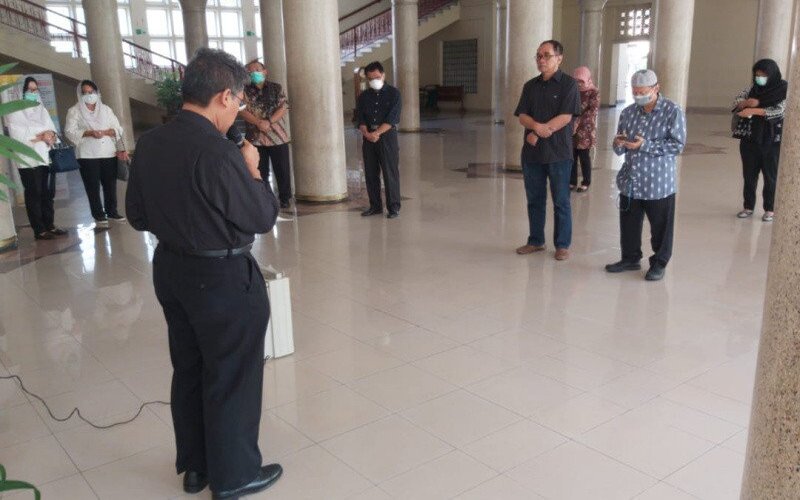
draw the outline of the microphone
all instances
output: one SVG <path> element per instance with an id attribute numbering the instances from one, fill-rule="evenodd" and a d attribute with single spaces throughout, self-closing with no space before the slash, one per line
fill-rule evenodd
<path id="1" fill-rule="evenodd" d="M 237 126 L 235 124 L 226 132 L 226 138 L 234 142 L 238 148 L 242 148 L 245 142 L 245 138 Z"/>

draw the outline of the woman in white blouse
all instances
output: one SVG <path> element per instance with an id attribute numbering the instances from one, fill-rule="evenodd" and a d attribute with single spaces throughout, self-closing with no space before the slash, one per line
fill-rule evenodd
<path id="1" fill-rule="evenodd" d="M 12 113 L 5 118 L 10 137 L 30 147 L 40 156 L 40 160 L 31 165 L 16 163 L 24 189 L 24 195 L 26 210 L 35 238 L 39 240 L 49 240 L 66 234 L 66 231 L 54 225 L 55 174 L 50 172 L 49 151 L 56 140 L 55 126 L 46 108 L 42 105 L 37 82 L 33 77 L 26 77 L 23 86 L 23 99 L 40 103 L 36 106 Z"/>
<path id="2" fill-rule="evenodd" d="M 97 85 L 89 80 L 84 80 L 77 87 L 78 102 L 67 111 L 65 135 L 75 146 L 81 175 L 90 205 L 92 215 L 98 226 L 108 226 L 108 219 L 120 222 L 126 221 L 124 217 L 118 213 L 116 188 L 117 174 L 117 157 L 128 159 L 122 141 L 123 131 L 117 118 L 110 107 L 102 103 Z M 102 185 L 103 200 L 101 203 L 100 190 Z"/>

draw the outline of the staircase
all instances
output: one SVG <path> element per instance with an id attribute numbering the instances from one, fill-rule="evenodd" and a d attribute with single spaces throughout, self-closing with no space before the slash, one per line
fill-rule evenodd
<path id="1" fill-rule="evenodd" d="M 86 30 L 85 24 L 27 0 L 0 0 L 0 54 L 14 60 L 43 68 L 50 72 L 78 81 L 87 78 L 90 74 L 88 43 L 85 36 Z M 130 99 L 152 106 L 157 106 L 153 83 L 172 75 L 182 76 L 184 68 L 182 64 L 129 41 L 121 40 Z"/>

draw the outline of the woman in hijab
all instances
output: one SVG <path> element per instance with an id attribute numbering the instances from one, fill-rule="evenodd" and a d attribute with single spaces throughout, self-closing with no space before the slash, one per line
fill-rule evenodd
<path id="1" fill-rule="evenodd" d="M 756 189 L 760 171 L 764 177 L 763 195 L 763 207 L 765 212 L 762 218 L 763 222 L 772 222 L 774 215 L 774 201 L 782 135 L 783 121 L 788 85 L 782 78 L 781 72 L 776 62 L 770 59 L 761 59 L 752 68 L 752 84 L 736 98 L 734 110 L 740 119 L 740 125 L 737 130 L 737 137 L 740 137 L 740 152 L 742 160 L 744 184 L 743 195 L 744 199 L 743 210 L 736 215 L 740 218 L 747 218 L 753 215 L 756 199 Z"/>
<path id="2" fill-rule="evenodd" d="M 577 192 L 586 192 L 591 184 L 591 172 L 592 168 L 590 150 L 596 143 L 597 118 L 599 107 L 599 91 L 592 80 L 590 68 L 583 66 L 574 70 L 573 75 L 577 82 L 581 100 L 581 113 L 574 123 L 574 161 L 572 169 L 570 184 L 571 189 L 577 188 Z M 579 161 L 583 180 L 578 188 L 578 165 Z"/>
<path id="3" fill-rule="evenodd" d="M 5 118 L 10 137 L 32 148 L 40 157 L 39 161 L 32 165 L 16 163 L 24 189 L 24 196 L 27 215 L 36 240 L 50 240 L 66 234 L 66 231 L 54 225 L 55 174 L 50 172 L 49 151 L 56 140 L 55 126 L 46 108 L 42 105 L 37 81 L 32 77 L 26 77 L 22 89 L 24 100 L 39 103 L 36 106 L 12 113 Z"/>
<path id="4" fill-rule="evenodd" d="M 65 134 L 76 147 L 76 155 L 81 166 L 80 171 L 90 205 L 92 215 L 98 227 L 107 227 L 109 219 L 123 223 L 126 219 L 118 213 L 116 188 L 117 174 L 117 157 L 127 159 L 127 153 L 122 142 L 123 132 L 119 121 L 111 109 L 103 103 L 96 84 L 89 80 L 84 80 L 77 87 L 78 102 L 67 111 Z M 100 198 L 100 189 L 102 185 L 103 203 Z"/>

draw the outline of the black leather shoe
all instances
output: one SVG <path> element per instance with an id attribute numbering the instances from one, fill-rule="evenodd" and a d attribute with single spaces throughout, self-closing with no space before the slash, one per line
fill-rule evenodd
<path id="1" fill-rule="evenodd" d="M 238 500 L 240 496 L 253 494 L 264 490 L 268 488 L 273 484 L 281 477 L 283 470 L 279 464 L 271 464 L 262 467 L 257 477 L 248 484 L 236 489 L 225 491 L 213 492 L 213 500 L 231 499 Z"/>
<path id="2" fill-rule="evenodd" d="M 54 226 L 47 231 L 56 236 L 63 236 L 68 234 L 69 233 L 65 230 L 59 227 Z"/>
<path id="3" fill-rule="evenodd" d="M 56 236 L 48 231 L 44 231 L 46 232 L 39 233 L 34 236 L 36 240 L 52 240 L 56 238 Z"/>
<path id="4" fill-rule="evenodd" d="M 665 272 L 665 268 L 658 264 L 653 264 L 650 268 L 646 274 L 645 280 L 650 281 L 658 281 L 664 278 Z"/>
<path id="5" fill-rule="evenodd" d="M 290 203 L 287 201 L 284 201 L 280 202 L 280 208 L 282 209 L 286 209 L 290 207 Z"/>
<path id="6" fill-rule="evenodd" d="M 605 270 L 610 273 L 619 273 L 627 271 L 636 271 L 641 269 L 641 266 L 639 262 L 627 262 L 622 260 L 615 263 L 609 264 L 605 266 Z"/>
<path id="7" fill-rule="evenodd" d="M 194 494 L 200 492 L 208 486 L 208 477 L 204 474 L 192 471 L 188 471 L 184 473 L 183 482 L 183 488 L 186 493 Z"/>
<path id="8" fill-rule="evenodd" d="M 390 212 L 387 214 L 387 218 L 389 219 L 393 219 L 399 217 L 399 213 L 397 212 Z"/>
<path id="9" fill-rule="evenodd" d="M 363 217 L 381 214 L 384 213 L 382 209 L 373 208 L 369 208 L 361 213 L 362 218 Z"/>

